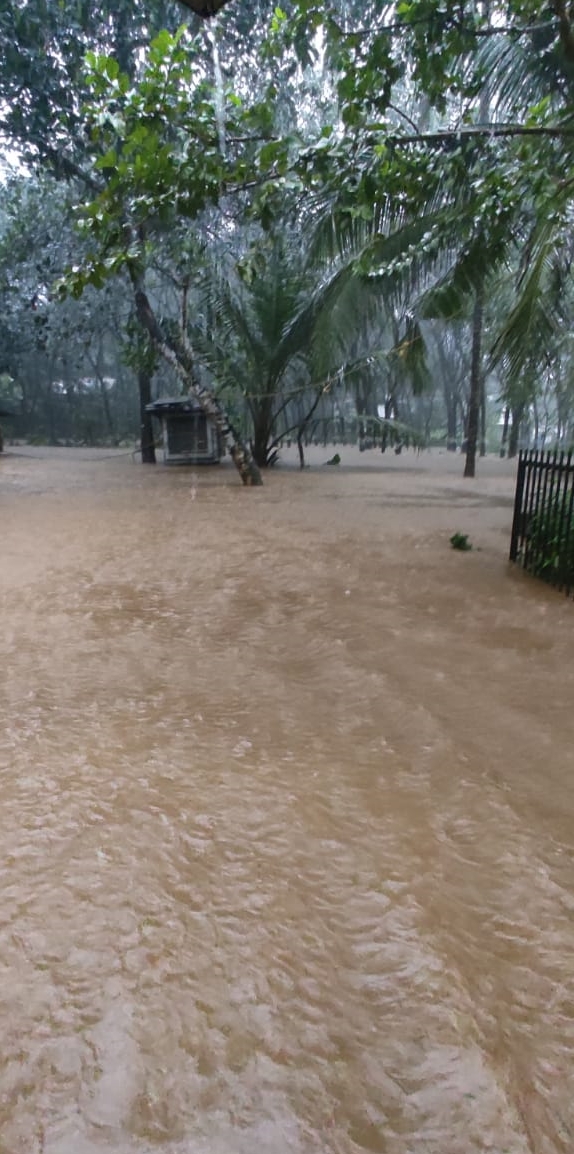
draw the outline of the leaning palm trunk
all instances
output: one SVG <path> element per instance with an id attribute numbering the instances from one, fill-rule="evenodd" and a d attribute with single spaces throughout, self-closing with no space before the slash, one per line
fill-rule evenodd
<path id="1" fill-rule="evenodd" d="M 259 469 L 250 451 L 237 434 L 216 396 L 198 382 L 194 370 L 192 353 L 183 334 L 166 337 L 154 313 L 146 293 L 141 285 L 136 273 L 132 271 L 132 282 L 134 289 L 137 315 L 140 322 L 149 334 L 159 354 L 174 370 L 181 381 L 197 400 L 205 413 L 214 423 L 225 444 L 240 475 L 244 485 L 261 485 L 262 481 Z"/>

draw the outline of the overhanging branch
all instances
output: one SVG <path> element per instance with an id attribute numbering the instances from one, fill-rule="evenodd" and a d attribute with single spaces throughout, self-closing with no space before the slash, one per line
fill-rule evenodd
<path id="1" fill-rule="evenodd" d="M 574 127 L 505 125 L 485 125 L 433 132 L 406 134 L 386 134 L 386 140 L 393 145 L 401 146 L 419 143 L 432 143 L 437 144 L 456 141 L 466 138 L 498 138 L 521 137 L 544 137 L 557 139 L 566 137 L 574 137 Z M 369 125 L 368 130 L 383 133 L 385 130 L 383 126 Z"/>

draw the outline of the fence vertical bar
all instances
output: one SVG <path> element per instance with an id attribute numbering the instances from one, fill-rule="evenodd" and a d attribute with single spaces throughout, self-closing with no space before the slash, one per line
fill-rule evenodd
<path id="1" fill-rule="evenodd" d="M 529 568 L 531 563 L 532 547 L 531 526 L 534 510 L 538 511 L 543 474 L 543 461 L 544 455 L 543 451 L 531 451 L 531 459 L 532 475 L 528 506 L 525 518 L 525 545 L 523 555 L 523 565 L 525 569 Z"/>
<path id="2" fill-rule="evenodd" d="M 574 579 L 574 564 L 570 557 L 570 553 L 572 546 L 573 533 L 572 532 L 574 516 L 574 478 L 572 474 L 574 470 L 569 473 L 569 489 L 568 496 L 564 538 L 565 576 L 565 592 L 569 597 Z M 569 452 L 569 463 L 573 453 Z"/>
<path id="3" fill-rule="evenodd" d="M 543 473 L 543 480 L 541 504 L 537 504 L 536 514 L 538 515 L 538 519 L 539 531 L 537 535 L 536 566 L 536 572 L 540 577 L 540 565 L 544 569 L 545 551 L 545 545 L 548 526 L 548 509 L 547 496 L 548 486 L 551 470 L 551 451 L 547 449 L 546 456 L 546 462 Z M 543 530 L 540 533 L 540 524 Z M 542 519 L 540 522 L 540 515 Z"/>
<path id="4" fill-rule="evenodd" d="M 559 589 L 564 589 L 565 566 L 568 562 L 564 546 L 564 541 L 566 525 L 566 505 L 568 498 L 568 483 L 571 478 L 571 469 L 572 451 L 567 454 L 562 450 L 560 457 L 560 477 L 558 483 L 559 493 L 561 481 L 565 481 L 561 487 L 561 500 L 556 503 L 560 505 L 557 518 L 557 538 L 559 543 L 557 585 Z"/>
<path id="5" fill-rule="evenodd" d="M 540 467 L 537 476 L 536 491 L 533 503 L 531 523 L 533 528 L 530 534 L 528 559 L 529 571 L 534 574 L 538 573 L 537 565 L 540 552 L 539 544 L 540 536 L 539 519 L 544 506 L 543 492 L 547 478 L 546 465 L 547 451 L 541 450 L 539 454 L 539 463 Z"/>
<path id="6" fill-rule="evenodd" d="M 549 574 L 549 578 L 554 586 L 560 584 L 560 552 L 561 548 L 560 529 L 560 497 L 562 481 L 564 474 L 564 448 L 558 458 L 558 448 L 554 453 L 554 466 L 552 478 L 552 485 L 549 499 L 551 510 L 549 526 L 549 534 L 546 541 L 545 553 L 551 562 Z M 549 545 L 552 549 L 549 554 Z"/>
<path id="7" fill-rule="evenodd" d="M 534 534 L 530 533 L 530 549 L 528 560 L 530 569 L 537 577 L 541 576 L 539 568 L 544 560 L 544 555 L 541 545 L 541 540 L 544 536 L 546 501 L 546 490 L 549 485 L 550 455 L 550 449 L 543 450 L 541 456 L 541 469 L 538 476 L 538 484 L 536 488 L 536 501 L 534 511 L 538 531 Z M 542 534 L 541 531 L 541 515 L 542 519 Z"/>
<path id="8" fill-rule="evenodd" d="M 520 542 L 521 562 L 523 567 L 526 567 L 526 557 L 528 549 L 528 525 L 531 514 L 531 510 L 536 473 L 535 468 L 535 462 L 537 454 L 533 450 L 525 451 L 526 471 L 525 496 L 524 494 L 522 517 L 520 528 Z"/>
<path id="9" fill-rule="evenodd" d="M 552 455 L 550 449 L 548 453 L 543 502 L 543 511 L 539 544 L 540 570 L 540 575 L 550 583 L 553 583 L 553 564 L 548 552 L 552 537 L 554 521 L 554 485 L 558 468 L 556 449 Z"/>
<path id="10" fill-rule="evenodd" d="M 526 527 L 527 511 L 530 498 L 530 491 L 532 479 L 532 470 L 530 464 L 531 453 L 527 450 L 523 450 L 523 456 L 525 473 L 524 478 L 524 487 L 522 501 L 522 505 L 517 528 L 517 558 L 523 566 L 524 562 L 524 544 Z"/>
<path id="11" fill-rule="evenodd" d="M 511 561 L 516 561 L 518 553 L 518 544 L 523 522 L 523 498 L 527 471 L 526 460 L 526 452 L 521 450 L 519 455 L 515 499 L 511 538 L 510 553 L 509 557 Z"/>

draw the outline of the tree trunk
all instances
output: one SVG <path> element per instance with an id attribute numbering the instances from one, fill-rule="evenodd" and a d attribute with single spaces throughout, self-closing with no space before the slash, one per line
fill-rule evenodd
<path id="1" fill-rule="evenodd" d="M 269 463 L 270 448 L 273 432 L 273 398 L 269 396 L 262 399 L 249 402 L 253 425 L 253 438 L 251 444 L 253 457 L 258 467 L 263 468 L 267 467 Z M 270 393 L 272 387 L 269 383 L 264 386 Z"/>
<path id="2" fill-rule="evenodd" d="M 115 433 L 109 399 L 103 378 L 98 375 L 99 388 L 106 421 L 110 438 L 114 445 L 116 442 Z"/>
<path id="3" fill-rule="evenodd" d="M 262 485 L 262 480 L 260 471 L 250 451 L 231 424 L 219 401 L 210 390 L 201 385 L 195 376 L 192 353 L 186 341 L 185 334 L 181 333 L 175 337 L 166 338 L 153 311 L 136 270 L 132 266 L 131 275 L 138 318 L 149 334 L 158 352 L 174 370 L 179 378 L 200 404 L 204 412 L 214 423 L 223 440 L 240 475 L 244 485 Z"/>
<path id="4" fill-rule="evenodd" d="M 525 405 L 521 404 L 512 408 L 512 421 L 509 438 L 508 447 L 508 458 L 514 458 L 517 454 L 520 429 L 520 425 L 522 420 Z"/>
<path id="5" fill-rule="evenodd" d="M 466 459 L 464 473 L 464 478 L 474 478 L 476 470 L 476 456 L 479 426 L 482 372 L 482 338 L 484 299 L 484 292 L 482 287 L 477 290 L 473 314 L 472 329 L 472 343 L 470 389 L 468 412 Z"/>
<path id="6" fill-rule="evenodd" d="M 476 463 L 476 453 L 480 419 L 481 433 L 480 455 L 484 456 L 486 452 L 485 437 L 486 409 L 485 385 L 482 369 L 482 341 L 484 306 L 484 277 L 482 277 L 476 292 L 472 326 L 472 343 L 470 389 L 467 434 L 467 449 L 464 476 L 471 478 L 475 477 Z M 481 124 L 488 123 L 490 112 L 489 89 L 488 82 L 483 82 L 479 103 L 479 116 Z M 483 16 L 487 25 L 490 24 L 490 0 L 483 0 Z"/>
<path id="7" fill-rule="evenodd" d="M 304 470 L 305 462 L 303 444 L 303 437 L 316 410 L 326 390 L 323 387 L 318 393 L 311 408 L 298 426 L 297 433 L 297 444 L 300 464 L 300 468 Z"/>
<path id="8" fill-rule="evenodd" d="M 251 446 L 253 458 L 259 468 L 265 468 L 268 464 L 268 452 L 267 448 L 269 439 L 268 429 L 262 430 L 256 428 Z"/>
<path id="9" fill-rule="evenodd" d="M 146 406 L 152 402 L 151 384 L 153 375 L 146 369 L 139 369 L 138 374 L 138 381 L 140 412 L 140 435 L 142 464 L 155 464 L 156 460 L 152 414 L 146 411 Z"/>
<path id="10" fill-rule="evenodd" d="M 504 458 L 506 454 L 509 428 L 510 414 L 510 407 L 506 404 L 504 411 L 503 428 L 500 449 L 500 458 Z"/>
<path id="11" fill-rule="evenodd" d="M 456 396 L 449 394 L 446 399 L 447 415 L 447 440 L 446 447 L 448 452 L 456 452 L 457 446 L 457 403 Z"/>
<path id="12" fill-rule="evenodd" d="M 479 454 L 482 459 L 486 456 L 486 382 L 484 374 L 482 372 L 481 377 L 480 415 L 480 447 Z"/>
<path id="13" fill-rule="evenodd" d="M 384 423 L 381 432 L 381 453 L 385 453 L 387 447 L 389 443 L 390 435 L 390 430 L 387 422 L 392 420 L 394 409 L 394 398 L 392 394 L 386 396 L 384 404 Z"/>
<path id="14" fill-rule="evenodd" d="M 534 445 L 535 449 L 544 448 L 545 446 L 545 436 L 542 440 L 542 444 L 540 444 L 540 424 L 537 400 L 534 398 L 533 408 L 534 422 Z"/>
<path id="15" fill-rule="evenodd" d="M 105 368 L 102 345 L 100 343 L 96 357 L 92 364 L 93 369 L 98 385 L 108 432 L 112 445 L 117 443 L 109 398 L 104 379 Z"/>
<path id="16" fill-rule="evenodd" d="M 51 380 L 48 384 L 46 400 L 47 400 L 47 412 L 49 436 L 49 441 L 50 445 L 57 445 L 56 426 L 55 420 L 53 392 Z"/>

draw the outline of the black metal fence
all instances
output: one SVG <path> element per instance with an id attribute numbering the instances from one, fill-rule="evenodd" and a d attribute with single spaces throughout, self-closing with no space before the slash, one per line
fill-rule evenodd
<path id="1" fill-rule="evenodd" d="M 518 562 L 528 572 L 566 591 L 569 596 L 574 588 L 574 473 L 573 452 L 532 451 L 521 451 L 519 458 L 510 554 L 510 560 Z"/>

